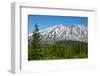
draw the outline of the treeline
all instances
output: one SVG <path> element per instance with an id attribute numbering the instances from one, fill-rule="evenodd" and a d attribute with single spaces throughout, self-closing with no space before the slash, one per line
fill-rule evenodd
<path id="1" fill-rule="evenodd" d="M 28 51 L 29 49 L 28 54 L 28 60 L 44 60 L 59 59 L 72 59 L 83 58 L 87 58 L 88 56 L 88 43 L 76 41 L 59 41 L 57 42 L 53 43 L 55 44 L 44 44 L 42 45 L 41 43 L 41 48 L 40 48 L 36 50 L 34 49 L 30 46 L 29 45 Z"/>

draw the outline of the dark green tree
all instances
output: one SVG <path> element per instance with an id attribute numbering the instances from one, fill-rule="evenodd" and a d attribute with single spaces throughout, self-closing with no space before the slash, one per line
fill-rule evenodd
<path id="1" fill-rule="evenodd" d="M 33 52 L 31 52 L 31 60 L 37 60 L 42 59 L 43 53 L 42 55 L 41 44 L 41 40 L 40 42 L 41 38 L 40 40 L 40 34 L 37 22 L 34 26 L 35 29 L 33 31 L 32 40 L 31 45 L 32 43 Z"/>
<path id="2" fill-rule="evenodd" d="M 41 48 L 40 38 L 40 34 L 37 22 L 34 26 L 35 28 L 33 32 L 32 39 L 32 46 L 34 50 L 37 50 Z"/>

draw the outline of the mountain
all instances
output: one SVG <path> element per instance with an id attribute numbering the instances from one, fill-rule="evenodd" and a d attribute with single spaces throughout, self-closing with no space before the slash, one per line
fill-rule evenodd
<path id="1" fill-rule="evenodd" d="M 47 42 L 51 42 L 65 40 L 80 41 L 87 42 L 88 40 L 88 28 L 86 26 L 82 25 L 72 25 L 58 24 L 60 25 L 56 25 L 52 27 L 48 28 L 45 29 L 40 31 L 41 36 L 41 40 Z M 29 36 L 29 40 L 33 39 L 32 38 L 32 33 L 30 33 Z"/>

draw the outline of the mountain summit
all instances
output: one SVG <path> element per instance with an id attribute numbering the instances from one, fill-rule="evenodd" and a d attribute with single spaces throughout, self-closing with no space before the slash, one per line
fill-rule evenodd
<path id="1" fill-rule="evenodd" d="M 41 36 L 41 40 L 44 41 L 48 42 L 55 41 L 66 40 L 79 41 L 87 42 L 88 40 L 88 28 L 86 26 L 82 25 L 72 25 L 58 24 L 60 25 L 56 25 L 52 27 L 48 28 L 45 29 L 40 31 Z M 29 39 L 33 38 L 32 37 L 32 33 L 29 34 Z"/>

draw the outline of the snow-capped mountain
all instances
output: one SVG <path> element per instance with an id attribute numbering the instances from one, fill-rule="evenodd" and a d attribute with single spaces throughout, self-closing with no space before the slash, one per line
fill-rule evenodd
<path id="1" fill-rule="evenodd" d="M 44 41 L 49 42 L 54 41 L 67 40 L 80 41 L 87 42 L 88 40 L 88 28 L 86 26 L 82 25 L 69 25 L 59 24 L 61 25 L 56 25 L 52 27 L 48 28 L 45 29 L 40 31 L 41 36 L 41 40 Z M 32 37 L 32 33 L 29 34 L 29 39 L 33 38 Z"/>

